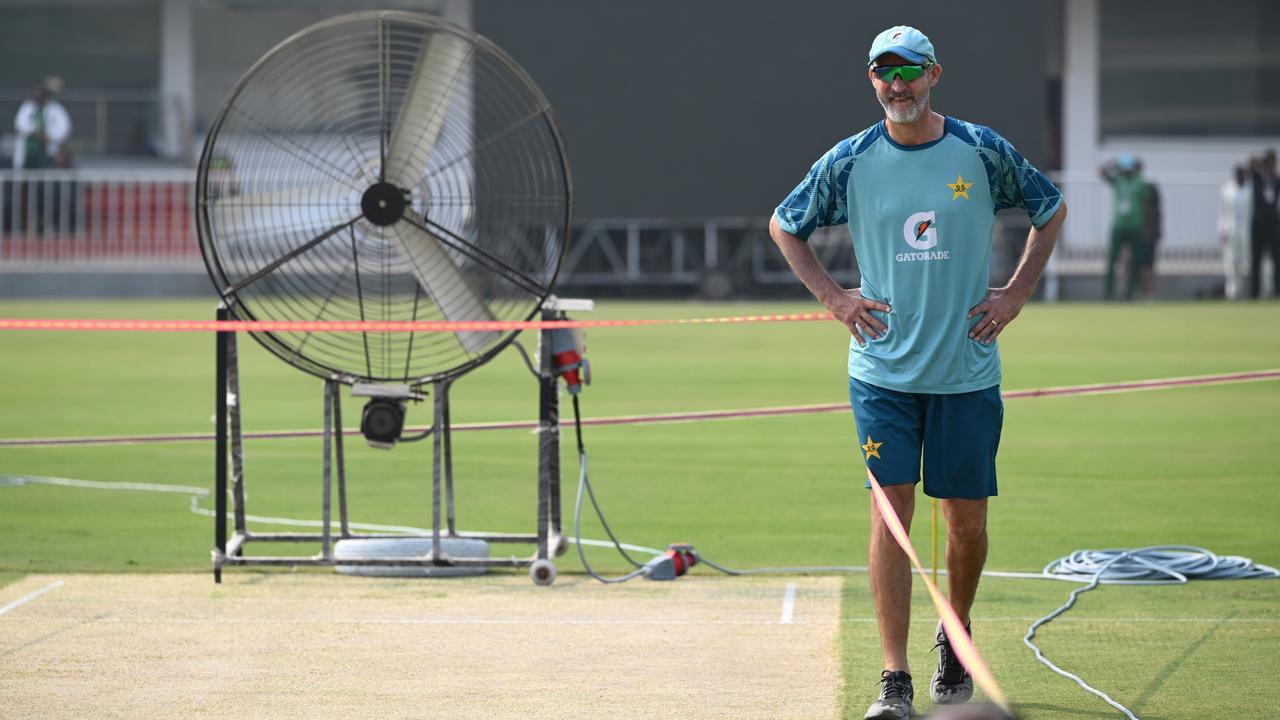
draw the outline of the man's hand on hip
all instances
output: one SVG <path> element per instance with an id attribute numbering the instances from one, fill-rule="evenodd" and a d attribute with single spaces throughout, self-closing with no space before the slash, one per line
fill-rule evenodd
<path id="1" fill-rule="evenodd" d="M 864 333 L 872 339 L 879 339 L 887 330 L 885 323 L 872 314 L 872 310 L 888 313 L 892 310 L 890 306 L 863 297 L 860 288 L 841 290 L 824 303 L 835 318 L 845 324 L 859 346 L 865 345 Z"/>
<path id="2" fill-rule="evenodd" d="M 970 310 L 968 315 L 970 319 L 981 316 L 981 321 L 969 330 L 969 337 L 986 344 L 992 343 L 1011 321 L 1019 315 L 1028 298 L 1008 287 L 990 288 L 984 301 Z"/>

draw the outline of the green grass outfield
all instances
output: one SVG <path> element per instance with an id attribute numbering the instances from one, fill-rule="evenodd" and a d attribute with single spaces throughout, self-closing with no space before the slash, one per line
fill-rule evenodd
<path id="1" fill-rule="evenodd" d="M 1033 571 L 1075 549 L 1179 543 L 1280 565 L 1280 380 L 1107 395 L 1008 400 L 1000 460 L 1001 496 L 992 503 L 990 569 Z M 691 541 L 709 558 L 731 566 L 866 564 L 867 506 L 849 413 L 659 425 L 594 427 L 585 430 L 593 481 L 615 531 L 627 542 L 656 547 Z M 1280 688 L 1272 651 L 1280 637 L 1280 581 L 1250 581 L 1153 588 L 1103 587 L 1041 634 L 1049 656 L 1110 692 L 1144 718 L 1259 717 L 1269 713 Z M 213 426 L 213 337 L 209 334 L 8 332 L 0 334 L 0 438 L 210 432 Z M 589 417 L 846 401 L 844 332 L 836 323 L 811 323 L 598 329 L 587 332 L 595 383 L 581 397 Z M 1001 338 L 1006 390 L 1280 368 L 1280 304 L 1030 305 Z M 0 585 L 31 572 L 208 571 L 213 524 L 180 495 L 0 485 Z M 1027 718 L 1118 717 L 1117 713 L 1037 663 L 1019 641 L 1028 624 L 1059 605 L 1073 586 L 1060 582 L 987 579 L 975 610 L 975 636 L 1001 682 Z M 454 439 L 460 528 L 529 532 L 533 530 L 536 440 L 526 430 L 457 433 Z M 0 474 L 212 486 L 212 443 L 184 443 L 48 448 L 0 448 Z M 352 514 L 357 521 L 421 526 L 430 522 L 428 445 L 407 445 L 388 453 L 348 443 Z M 250 440 L 245 448 L 252 514 L 318 518 L 321 459 L 319 439 Z M 321 420 L 321 385 L 242 337 L 242 385 L 246 431 L 317 428 Z M 533 419 L 537 388 L 514 351 L 459 381 L 453 393 L 454 422 Z M 876 690 L 880 657 L 865 574 L 846 579 L 842 644 L 845 717 L 859 717 Z M 0 316 L 211 319 L 212 302 L 5 302 Z M 813 311 L 813 303 L 695 304 L 600 302 L 594 318 L 691 317 Z M 918 583 L 912 657 L 920 696 L 931 669 L 932 611 Z M 566 434 L 565 513 L 570 514 L 577 464 Z M 928 558 L 928 504 L 922 502 L 913 538 Z M 619 572 L 624 564 L 604 550 L 591 550 L 592 563 Z M 411 408 L 410 424 L 429 423 L 429 407 Z M 356 424 L 361 403 L 345 402 L 346 424 Z M 560 572 L 578 572 L 576 557 L 559 561 Z M 603 537 L 596 522 L 584 534 Z"/>

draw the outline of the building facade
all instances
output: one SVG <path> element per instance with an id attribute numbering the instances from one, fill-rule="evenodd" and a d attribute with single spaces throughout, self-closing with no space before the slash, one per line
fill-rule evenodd
<path id="1" fill-rule="evenodd" d="M 1172 273 L 1203 274 L 1216 262 L 1216 189 L 1247 156 L 1280 143 L 1280 6 L 1268 0 L 1223 0 L 1210 8 L 1190 0 L 1056 0 L 1040 3 L 976 0 L 963 4 L 926 0 L 905 8 L 827 1 L 714 0 L 702 3 L 488 0 L 0 0 L 0 114 L 13 114 L 34 83 L 55 76 L 75 125 L 71 146 L 80 168 L 191 167 L 223 98 L 258 57 L 295 31 L 337 14 L 378 7 L 435 13 L 491 38 L 523 66 L 548 95 L 564 133 L 575 184 L 575 215 L 584 222 L 699 225 L 713 219 L 763 219 L 823 151 L 881 116 L 865 77 L 865 50 L 876 31 L 897 23 L 916 24 L 933 37 L 945 75 L 933 98 L 936 109 L 995 128 L 1065 187 L 1072 209 L 1055 273 L 1096 277 L 1103 253 L 1111 198 L 1096 174 L 1100 164 L 1124 152 L 1139 156 L 1166 199 L 1162 261 Z"/>

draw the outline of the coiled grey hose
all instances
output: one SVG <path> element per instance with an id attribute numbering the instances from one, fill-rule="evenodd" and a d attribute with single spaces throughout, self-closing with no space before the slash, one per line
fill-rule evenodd
<path id="1" fill-rule="evenodd" d="M 1023 641 L 1034 653 L 1036 658 L 1056 673 L 1074 681 L 1085 690 L 1099 697 L 1131 720 L 1139 720 L 1133 712 L 1103 692 L 1089 685 L 1080 677 L 1061 668 L 1046 658 L 1041 650 L 1033 641 L 1037 630 L 1068 610 L 1074 605 L 1079 595 L 1103 584 L 1148 585 L 1184 584 L 1193 579 L 1231 580 L 1280 577 L 1280 570 L 1237 556 L 1219 556 L 1205 549 L 1192 546 L 1165 545 L 1135 549 L 1079 550 L 1049 563 L 1041 574 L 1056 579 L 1070 579 L 1089 583 L 1072 591 L 1067 601 L 1060 607 L 1031 625 Z"/>

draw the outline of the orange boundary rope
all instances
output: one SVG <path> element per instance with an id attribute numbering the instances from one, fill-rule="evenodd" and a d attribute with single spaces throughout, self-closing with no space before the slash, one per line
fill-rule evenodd
<path id="1" fill-rule="evenodd" d="M 490 321 L 243 321 L 84 319 L 0 318 L 0 330 L 85 331 L 187 332 L 480 332 L 537 329 L 624 327 L 661 325 L 761 323 L 832 320 L 828 312 L 720 317 L 625 320 Z"/>

